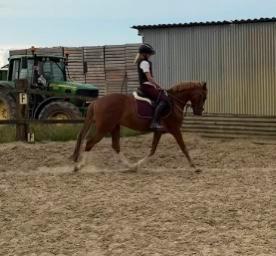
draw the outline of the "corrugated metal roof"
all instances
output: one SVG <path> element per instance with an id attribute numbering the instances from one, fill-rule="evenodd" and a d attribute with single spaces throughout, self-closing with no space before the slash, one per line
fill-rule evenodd
<path id="1" fill-rule="evenodd" d="M 273 18 L 269 18 L 249 19 L 245 19 L 228 21 L 224 20 L 225 21 L 217 21 L 197 22 L 181 23 L 165 24 L 145 25 L 138 25 L 132 26 L 132 28 L 137 29 L 149 29 L 166 28 L 185 27 L 197 26 L 216 25 L 238 24 L 248 23 L 252 23 L 271 22 L 276 22 L 276 17 L 271 17 Z"/>

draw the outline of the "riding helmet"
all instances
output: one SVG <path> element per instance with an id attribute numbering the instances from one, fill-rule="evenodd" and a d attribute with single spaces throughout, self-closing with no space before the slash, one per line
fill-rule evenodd
<path id="1" fill-rule="evenodd" d="M 155 51 L 151 45 L 149 44 L 143 43 L 145 44 L 142 44 L 139 48 L 139 53 L 142 54 L 142 53 L 154 55 L 155 53 Z"/>

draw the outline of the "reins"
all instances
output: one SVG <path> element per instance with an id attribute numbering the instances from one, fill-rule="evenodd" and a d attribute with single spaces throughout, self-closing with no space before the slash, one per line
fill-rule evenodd
<path id="1" fill-rule="evenodd" d="M 175 96 L 172 94 L 168 93 L 169 97 L 173 98 L 174 100 L 178 102 L 182 105 L 185 106 L 186 104 L 187 103 L 183 101 L 176 96 Z"/>
<path id="2" fill-rule="evenodd" d="M 190 104 L 185 104 L 187 103 L 183 101 L 176 96 L 173 95 L 168 93 L 169 97 L 170 97 L 175 101 L 179 103 L 186 108 L 186 110 L 184 114 L 185 116 L 187 112 L 189 107 L 190 107 Z M 176 107 L 179 112 L 183 113 L 184 109 L 183 109 L 177 104 L 175 104 Z"/>

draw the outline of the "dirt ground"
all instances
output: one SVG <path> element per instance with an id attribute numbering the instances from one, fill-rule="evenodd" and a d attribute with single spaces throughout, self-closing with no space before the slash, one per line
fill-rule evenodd
<path id="1" fill-rule="evenodd" d="M 215 256 L 240 255 L 276 255 L 276 144 L 259 144 L 243 140 L 234 140 L 204 139 L 198 136 L 186 134 L 186 140 L 191 156 L 203 172 L 199 174 L 193 173 L 174 141 L 169 135 L 164 136 L 155 156 L 136 173 L 124 172 L 125 168 L 114 156 L 110 146 L 110 139 L 106 138 L 96 146 L 89 159 L 89 165 L 78 174 L 72 174 L 72 163 L 68 158 L 73 150 L 74 142 L 64 143 L 39 143 L 34 145 L 18 143 L 4 144 L 0 145 L 0 255 L 41 255 L 45 256 L 56 255 L 86 255 L 90 256 L 113 255 L 134 256 L 181 255 Z M 122 149 L 132 163 L 145 156 L 151 142 L 151 136 L 147 135 L 134 138 L 123 138 Z"/>

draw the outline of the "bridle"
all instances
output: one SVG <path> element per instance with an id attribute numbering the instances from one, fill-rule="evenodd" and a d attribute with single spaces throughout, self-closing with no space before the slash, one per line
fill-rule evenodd
<path id="1" fill-rule="evenodd" d="M 177 104 L 175 104 L 176 107 L 178 111 L 180 111 L 182 114 L 185 108 L 184 116 L 186 116 L 189 108 L 192 108 L 192 104 L 187 104 L 187 102 L 185 102 L 182 100 L 178 98 L 178 97 L 168 93 L 169 97 L 170 97 L 175 101 L 182 105 L 183 107 L 184 105 L 184 109 L 183 109 Z M 203 97 L 203 93 L 201 93 L 202 98 Z"/>
<path id="2" fill-rule="evenodd" d="M 185 108 L 186 108 L 185 114 L 184 114 L 185 116 L 187 112 L 189 107 L 191 107 L 191 104 L 186 104 L 188 103 L 183 101 L 177 97 L 173 95 L 168 93 L 168 96 L 178 103 L 179 103 L 179 104 L 175 104 L 175 106 L 179 112 L 183 113 L 183 108 L 182 108 L 178 105 L 180 104 L 182 106 Z"/>

